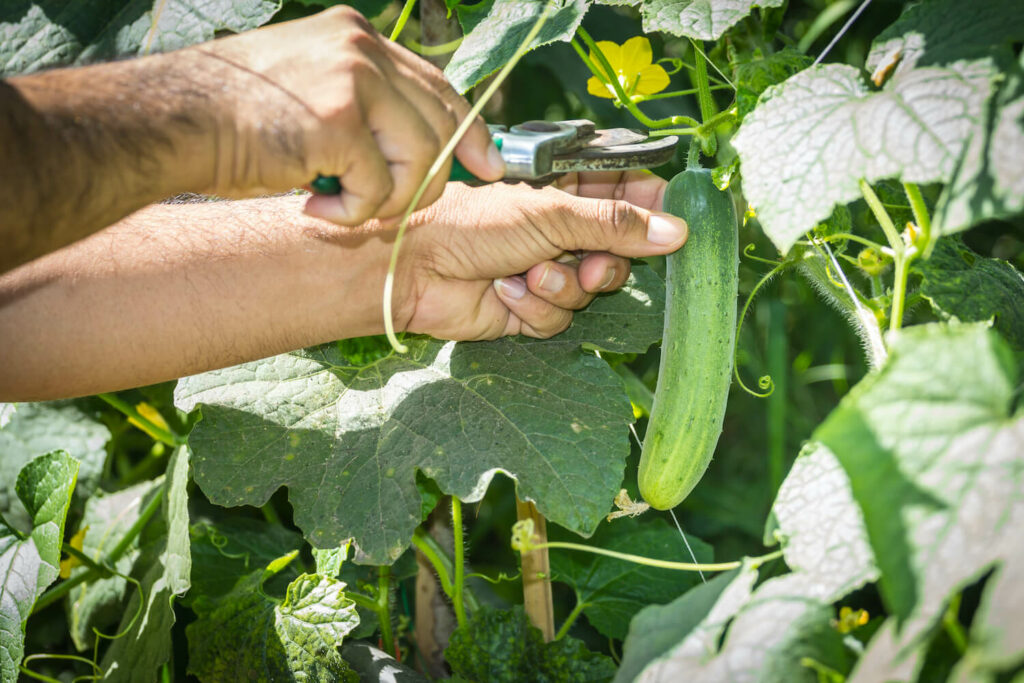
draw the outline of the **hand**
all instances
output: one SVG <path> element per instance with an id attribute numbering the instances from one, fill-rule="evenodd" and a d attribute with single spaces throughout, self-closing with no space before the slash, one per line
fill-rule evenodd
<path id="1" fill-rule="evenodd" d="M 318 173 L 340 177 L 343 192 L 337 196 L 313 196 L 307 203 L 306 213 L 345 225 L 356 225 L 372 217 L 387 218 L 401 215 L 428 169 L 470 108 L 433 65 L 378 34 L 362 16 L 350 8 L 337 7 L 308 18 L 265 28 L 190 48 L 217 62 L 213 70 L 225 85 L 212 93 L 224 93 L 224 101 L 214 99 L 218 129 L 214 185 L 208 192 L 225 196 L 248 196 L 278 192 L 308 184 Z M 484 180 L 499 180 L 505 167 L 482 120 L 475 121 L 454 152 L 468 170 Z M 440 197 L 449 174 L 449 161 L 418 203 L 422 208 Z"/>
<path id="2" fill-rule="evenodd" d="M 476 340 L 516 334 L 545 338 L 567 329 L 572 319 L 572 311 L 586 306 L 597 293 L 615 290 L 628 279 L 631 258 L 672 252 L 684 243 L 687 233 L 683 220 L 658 212 L 667 182 L 651 174 L 637 171 L 571 174 L 561 178 L 558 186 L 538 190 L 524 185 L 500 184 L 471 189 L 453 182 L 439 201 L 416 216 L 400 258 L 396 294 L 396 325 L 401 329 L 449 339 Z M 579 259 L 564 256 L 585 251 Z"/>

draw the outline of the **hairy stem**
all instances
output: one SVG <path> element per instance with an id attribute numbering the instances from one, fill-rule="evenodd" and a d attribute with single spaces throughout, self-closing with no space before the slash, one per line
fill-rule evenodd
<path id="1" fill-rule="evenodd" d="M 451 504 L 452 516 L 454 559 L 454 576 L 452 590 L 452 599 L 457 621 L 459 627 L 464 628 L 467 623 L 465 606 L 463 602 L 465 561 L 464 546 L 464 533 L 461 501 L 453 495 Z"/>
<path id="2" fill-rule="evenodd" d="M 389 37 L 389 40 L 396 41 L 403 30 L 409 18 L 416 3 L 416 0 L 406 0 L 395 26 L 392 31 Z"/>
<path id="3" fill-rule="evenodd" d="M 576 595 L 576 604 L 555 635 L 554 640 L 559 640 L 565 636 L 587 605 L 580 597 L 578 593 Z"/>
<path id="4" fill-rule="evenodd" d="M 126 416 L 144 426 L 147 433 L 158 441 L 172 447 L 177 447 L 186 443 L 184 438 L 155 423 L 140 413 L 136 408 L 112 393 L 101 393 L 96 396 Z"/>
<path id="5" fill-rule="evenodd" d="M 378 618 L 381 634 L 382 650 L 400 660 L 399 654 L 396 648 L 391 623 L 390 597 L 391 569 L 388 565 L 379 567 L 378 587 L 374 610 Z"/>
<path id="6" fill-rule="evenodd" d="M 544 549 L 556 549 L 573 550 L 601 555 L 633 563 L 651 567 L 684 571 L 727 571 L 740 567 L 743 563 L 739 561 L 705 564 L 676 562 L 623 553 L 602 548 L 567 542 L 543 542 L 530 545 L 528 550 L 532 551 Z M 755 559 L 758 563 L 762 563 L 781 556 L 781 550 Z"/>

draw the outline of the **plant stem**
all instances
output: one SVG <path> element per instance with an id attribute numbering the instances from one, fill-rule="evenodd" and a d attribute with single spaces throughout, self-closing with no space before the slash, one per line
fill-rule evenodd
<path id="1" fill-rule="evenodd" d="M 697 88 L 693 88 L 684 90 L 668 92 L 656 93 L 649 95 L 636 95 L 632 98 L 634 102 L 639 103 L 650 100 L 666 99 L 670 98 L 686 96 L 697 94 Z M 710 90 L 714 90 L 731 89 L 731 87 L 723 83 L 710 86 Z"/>
<path id="2" fill-rule="evenodd" d="M 135 407 L 130 405 L 115 394 L 109 393 L 101 393 L 96 396 L 126 416 L 144 425 L 148 434 L 158 441 L 172 447 L 177 447 L 186 443 L 184 438 L 156 424 L 141 414 Z"/>
<path id="3" fill-rule="evenodd" d="M 97 563 L 102 566 L 111 566 L 120 558 L 154 515 L 160 508 L 164 493 L 164 484 L 160 486 L 140 514 L 139 518 L 132 525 L 114 548 Z M 60 599 L 80 584 L 102 578 L 103 573 L 94 569 L 89 569 L 61 583 L 44 593 L 35 603 L 32 610 L 33 614 L 44 609 Z"/>
<path id="4" fill-rule="evenodd" d="M 909 250 L 894 225 L 891 218 L 885 210 L 877 196 L 867 182 L 861 178 L 860 188 L 865 199 L 886 235 L 893 252 L 894 269 L 893 296 L 889 330 L 894 332 L 900 329 L 902 325 L 907 282 L 909 274 L 909 265 L 914 259 L 917 253 L 913 248 Z M 913 206 L 914 199 L 908 190 L 908 196 L 911 200 Z M 917 198 L 921 199 L 918 191 Z"/>
<path id="5" fill-rule="evenodd" d="M 698 101 L 702 119 L 702 124 L 706 125 L 715 116 L 717 109 L 711 93 L 707 69 L 707 64 L 700 41 L 691 40 L 694 52 L 695 67 L 693 71 L 694 84 L 697 91 Z"/>
<path id="6" fill-rule="evenodd" d="M 442 550 L 435 540 L 423 528 L 417 528 L 412 539 L 412 543 L 432 565 L 438 577 L 442 589 L 449 598 L 453 598 L 453 587 L 449 570 L 451 564 L 444 555 Z"/>
<path id="7" fill-rule="evenodd" d="M 541 549 L 560 549 L 573 550 L 606 556 L 640 565 L 666 569 L 685 571 L 727 571 L 740 567 L 743 563 L 739 561 L 703 564 L 686 563 L 661 560 L 630 554 L 622 553 L 601 548 L 566 542 L 543 542 L 530 545 L 529 551 Z M 782 556 L 782 551 L 778 551 L 756 558 L 752 558 L 755 563 L 760 564 Z"/>
<path id="8" fill-rule="evenodd" d="M 545 642 L 551 642 L 554 637 L 553 603 L 550 576 L 550 565 L 548 552 L 542 543 L 521 554 L 524 606 L 526 612 L 532 624 L 541 630 Z M 546 521 L 533 503 L 516 500 L 517 517 L 520 522 L 532 522 L 535 533 L 542 541 L 546 540 Z"/>
<path id="9" fill-rule="evenodd" d="M 894 259 L 894 271 L 893 294 L 892 306 L 890 318 L 890 331 L 896 331 L 901 329 L 905 305 L 905 296 L 909 271 L 909 266 L 911 259 L 902 254 Z"/>
<path id="10" fill-rule="evenodd" d="M 891 218 L 884 208 L 881 202 L 870 185 L 862 178 L 859 182 L 860 189 L 865 200 L 882 229 L 894 253 L 903 253 L 905 245 Z"/>
<path id="11" fill-rule="evenodd" d="M 920 231 L 920 239 L 918 243 L 924 246 L 920 250 L 926 259 L 930 257 L 934 244 L 935 238 L 932 233 L 931 219 L 926 204 L 918 186 L 914 183 L 904 183 L 903 187 L 910 203 L 916 224 Z"/>
<path id="12" fill-rule="evenodd" d="M 378 610 L 378 603 L 376 599 L 358 592 L 346 590 L 344 595 L 350 599 L 358 606 L 371 611 L 376 614 Z"/>
<path id="13" fill-rule="evenodd" d="M 554 640 L 559 640 L 564 637 L 587 605 L 584 601 L 581 600 L 579 595 L 577 592 L 576 599 L 576 604 L 555 635 Z"/>
<path id="14" fill-rule="evenodd" d="M 581 27 L 576 31 L 596 58 L 599 64 L 595 66 L 583 49 L 574 40 L 572 43 L 579 56 L 598 79 L 612 87 L 620 104 L 626 108 L 636 119 L 649 128 L 663 128 L 673 126 L 681 126 L 698 127 L 700 123 L 691 117 L 685 116 L 675 116 L 662 119 L 652 119 L 642 112 L 625 92 L 614 70 L 603 53 L 586 30 Z"/>
<path id="15" fill-rule="evenodd" d="M 942 621 L 944 629 L 958 651 L 962 655 L 966 652 L 968 645 L 968 640 L 962 625 L 959 623 L 959 610 L 962 598 L 961 594 L 956 594 L 951 600 L 943 615 Z"/>
<path id="16" fill-rule="evenodd" d="M 393 30 L 389 37 L 389 40 L 396 41 L 404 28 L 416 3 L 416 0 L 406 0 L 400 15 Z"/>
<path id="17" fill-rule="evenodd" d="M 701 146 L 699 138 L 697 136 L 693 136 L 690 141 L 690 145 L 688 150 L 686 168 L 688 170 L 696 170 L 701 168 L 700 164 Z"/>
<path id="18" fill-rule="evenodd" d="M 451 504 L 452 516 L 454 564 L 454 576 L 451 596 L 457 621 L 459 628 L 465 628 L 467 623 L 465 607 L 463 603 L 465 559 L 464 552 L 464 533 L 461 501 L 453 495 Z"/>
<path id="19" fill-rule="evenodd" d="M 398 652 L 395 647 L 394 637 L 392 632 L 390 606 L 390 590 L 391 570 L 390 566 L 380 566 L 379 571 L 378 588 L 374 610 L 378 618 L 381 633 L 382 649 L 387 653 L 399 660 Z"/>

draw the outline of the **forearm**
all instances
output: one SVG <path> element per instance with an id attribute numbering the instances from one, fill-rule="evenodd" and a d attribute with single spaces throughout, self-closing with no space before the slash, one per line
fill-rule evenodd
<path id="1" fill-rule="evenodd" d="M 301 215 L 302 196 L 256 200 L 151 206 L 80 242 L 0 276 L 0 345 L 5 351 L 0 372 L 0 401 L 46 399 L 89 394 L 148 384 L 239 363 L 338 338 L 379 333 L 383 330 L 380 300 L 390 247 L 390 233 L 373 232 L 372 224 L 360 229 L 348 229 Z"/>
<path id="2" fill-rule="evenodd" d="M 199 66 L 208 59 L 194 50 L 75 69 L 63 69 L 0 81 L 0 240 L 0 273 L 110 225 L 143 206 L 184 191 L 200 191 L 210 186 L 214 172 L 211 148 L 216 142 L 210 132 L 216 130 L 208 100 L 211 90 L 200 81 L 210 79 L 209 70 Z"/>

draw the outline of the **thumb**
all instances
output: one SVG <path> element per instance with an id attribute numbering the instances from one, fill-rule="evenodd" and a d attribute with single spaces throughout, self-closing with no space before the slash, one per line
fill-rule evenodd
<path id="1" fill-rule="evenodd" d="M 569 207 L 564 207 L 565 244 L 558 245 L 567 250 L 607 251 L 620 256 L 631 257 L 641 257 L 671 253 L 683 245 L 688 237 L 688 227 L 685 221 L 671 214 L 646 210 L 622 200 L 604 199 L 576 198 Z"/>

